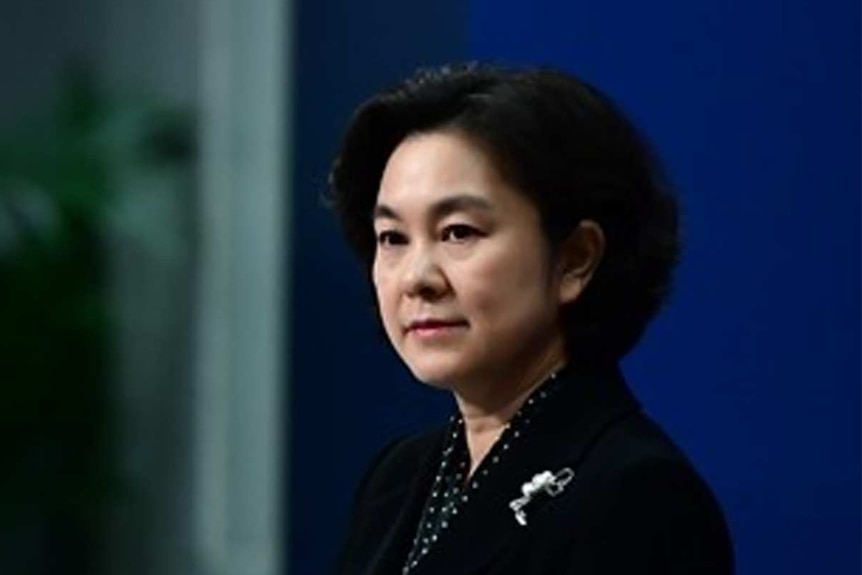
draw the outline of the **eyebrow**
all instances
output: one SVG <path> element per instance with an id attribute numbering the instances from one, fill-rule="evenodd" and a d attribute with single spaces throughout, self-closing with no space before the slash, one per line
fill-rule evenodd
<path id="1" fill-rule="evenodd" d="M 466 194 L 461 194 L 448 197 L 441 200 L 432 205 L 431 210 L 432 219 L 441 219 L 453 213 L 468 211 L 479 211 L 490 212 L 493 208 L 492 204 L 484 198 Z M 379 203 L 374 207 L 373 214 L 373 219 L 388 219 L 399 220 L 401 219 L 397 212 L 392 207 Z"/>

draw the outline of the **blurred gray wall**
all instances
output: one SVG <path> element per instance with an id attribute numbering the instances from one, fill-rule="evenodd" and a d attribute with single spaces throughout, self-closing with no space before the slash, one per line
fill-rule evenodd
<path id="1" fill-rule="evenodd" d="M 43 110 L 55 95 L 62 69 L 72 57 L 89 62 L 109 93 L 131 106 L 156 104 L 193 110 L 197 118 L 198 162 L 187 169 L 125 170 L 121 175 L 122 198 L 113 213 L 110 266 L 117 333 L 116 393 L 119 428 L 119 484 L 104 545 L 104 571 L 119 574 L 272 574 L 281 565 L 281 452 L 283 366 L 286 337 L 284 305 L 287 300 L 283 230 L 289 220 L 285 198 L 287 111 L 290 13 L 288 4 L 275 0 L 147 0 L 7 0 L 0 5 L 0 128 Z M 134 114 L 123 120 L 130 134 L 138 128 Z"/>

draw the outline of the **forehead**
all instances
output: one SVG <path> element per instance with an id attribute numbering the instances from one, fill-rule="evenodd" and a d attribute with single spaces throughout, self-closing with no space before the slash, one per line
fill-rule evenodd
<path id="1" fill-rule="evenodd" d="M 377 203 L 396 208 L 400 205 L 419 207 L 437 202 L 449 195 L 469 195 L 480 196 L 495 205 L 502 207 L 512 201 L 511 195 L 521 195 L 506 184 L 489 156 L 481 147 L 462 134 L 450 131 L 437 131 L 412 135 L 399 144 L 388 159 L 381 180 Z"/>

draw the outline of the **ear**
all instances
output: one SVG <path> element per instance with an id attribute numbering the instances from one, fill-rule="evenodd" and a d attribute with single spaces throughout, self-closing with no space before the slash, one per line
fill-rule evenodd
<path id="1" fill-rule="evenodd" d="M 559 292 L 559 301 L 561 305 L 570 303 L 576 300 L 588 285 L 603 256 L 606 243 L 604 233 L 599 224 L 591 220 L 583 220 L 562 245 L 558 256 Z"/>

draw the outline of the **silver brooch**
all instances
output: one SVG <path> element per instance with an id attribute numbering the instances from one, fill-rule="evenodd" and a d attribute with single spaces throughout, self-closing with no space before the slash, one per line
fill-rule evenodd
<path id="1" fill-rule="evenodd" d="M 521 488 L 522 496 L 511 501 L 509 505 L 515 514 L 515 518 L 521 526 L 526 526 L 527 522 L 526 512 L 524 508 L 530 503 L 535 496 L 542 492 L 552 496 L 557 496 L 574 477 L 574 472 L 569 468 L 563 468 L 555 474 L 549 471 L 545 471 L 535 475 L 531 480 L 523 484 Z"/>

